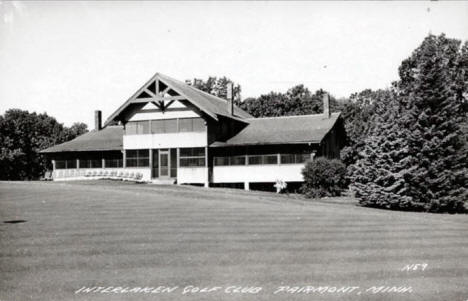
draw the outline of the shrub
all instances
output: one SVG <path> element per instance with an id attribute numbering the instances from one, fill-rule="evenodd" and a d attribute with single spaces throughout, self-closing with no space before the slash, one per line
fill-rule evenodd
<path id="1" fill-rule="evenodd" d="M 320 157 L 312 161 L 308 161 L 302 171 L 302 173 L 305 182 L 302 187 L 302 192 L 308 197 L 340 196 L 342 191 L 346 186 L 346 166 L 340 161 L 336 159 L 329 160 L 331 159 Z"/>

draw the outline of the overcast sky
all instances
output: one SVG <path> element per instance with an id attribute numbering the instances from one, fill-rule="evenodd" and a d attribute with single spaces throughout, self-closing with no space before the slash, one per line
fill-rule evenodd
<path id="1" fill-rule="evenodd" d="M 209 76 L 227 76 L 242 86 L 242 98 L 253 97 L 272 91 L 285 91 L 294 85 L 303 83 L 313 91 L 323 88 L 340 98 L 367 88 L 386 88 L 397 78 L 397 70 L 400 62 L 410 54 L 430 32 L 464 40 L 468 40 L 468 2 L 311 2 L 100 2 L 0 2 L 0 114 L 12 107 L 47 113 L 69 126 L 76 121 L 83 121 L 93 128 L 93 110 L 101 109 L 105 119 L 157 71 L 181 80 L 197 77 L 205 79 Z"/>

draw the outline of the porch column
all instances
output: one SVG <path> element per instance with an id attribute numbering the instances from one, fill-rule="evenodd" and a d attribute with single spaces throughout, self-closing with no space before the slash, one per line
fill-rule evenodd
<path id="1" fill-rule="evenodd" d="M 244 182 L 244 190 L 248 190 L 246 191 L 250 190 L 250 185 L 249 184 L 251 183 L 247 182 Z"/>
<path id="2" fill-rule="evenodd" d="M 150 173 L 150 177 L 151 179 L 154 178 L 153 169 L 153 149 L 149 149 L 149 161 Z"/>
<path id="3" fill-rule="evenodd" d="M 56 170 L 56 160 L 52 160 L 52 164 L 53 170 Z"/>
<path id="4" fill-rule="evenodd" d="M 209 168 L 208 151 L 208 147 L 205 147 L 205 163 L 206 175 L 205 180 L 204 187 L 209 187 L 209 179 L 210 181 Z"/>
<path id="5" fill-rule="evenodd" d="M 310 155 L 311 162 L 312 160 L 313 162 L 316 152 L 312 152 Z"/>
<path id="6" fill-rule="evenodd" d="M 180 165 L 180 148 L 177 148 L 177 174 L 179 177 Z M 182 184 L 178 181 L 177 180 L 177 185 L 181 185 Z"/>
<path id="7" fill-rule="evenodd" d="M 123 160 L 122 164 L 123 168 L 126 168 L 126 152 L 127 151 L 123 150 L 122 151 L 123 157 L 122 155 Z"/>

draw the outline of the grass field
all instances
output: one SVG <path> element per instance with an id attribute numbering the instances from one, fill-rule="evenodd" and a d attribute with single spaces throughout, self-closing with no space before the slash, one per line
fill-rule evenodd
<path id="1" fill-rule="evenodd" d="M 0 300 L 310 300 L 468 300 L 468 216 L 397 212 L 358 207 L 352 199 L 344 198 L 321 201 L 304 200 L 297 197 L 236 190 L 101 182 L 74 183 L 0 182 Z M 122 291 L 115 287 L 152 287 L 153 293 Z M 105 287 L 107 292 L 75 292 L 83 287 Z M 183 292 L 187 286 L 211 289 L 211 292 Z M 173 292 L 157 292 L 160 286 L 171 287 Z M 424 264 L 408 271 L 403 268 L 411 264 Z M 22 223 L 3 223 L 11 220 L 26 220 Z"/>

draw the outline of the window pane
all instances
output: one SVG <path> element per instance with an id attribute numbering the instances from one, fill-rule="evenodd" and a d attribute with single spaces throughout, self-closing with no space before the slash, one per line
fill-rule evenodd
<path id="1" fill-rule="evenodd" d="M 310 159 L 310 154 L 300 154 L 296 156 L 296 163 L 304 163 Z"/>
<path id="2" fill-rule="evenodd" d="M 159 150 L 157 149 L 153 149 L 152 155 L 153 157 L 152 176 L 156 178 L 159 177 Z"/>
<path id="3" fill-rule="evenodd" d="M 229 165 L 229 158 L 227 157 L 215 157 L 214 160 L 214 165 L 217 166 L 222 166 Z"/>
<path id="4" fill-rule="evenodd" d="M 132 135 L 137 134 L 137 126 L 135 122 L 128 122 L 125 126 L 126 131 L 126 135 Z"/>
<path id="5" fill-rule="evenodd" d="M 205 154 L 205 149 L 203 148 L 193 148 L 193 155 L 196 156 L 204 156 Z"/>
<path id="6" fill-rule="evenodd" d="M 183 119 L 179 119 L 179 132 L 189 132 L 193 131 L 192 123 L 192 119 L 185 118 Z"/>
<path id="7" fill-rule="evenodd" d="M 265 155 L 264 158 L 264 164 L 277 164 L 277 155 Z"/>
<path id="8" fill-rule="evenodd" d="M 196 166 L 205 166 L 205 158 L 199 158 L 198 161 L 198 165 Z"/>
<path id="9" fill-rule="evenodd" d="M 251 165 L 257 165 L 262 164 L 262 156 L 249 156 L 248 159 L 248 164 Z"/>
<path id="10" fill-rule="evenodd" d="M 201 132 L 205 131 L 206 127 L 205 126 L 205 121 L 201 118 L 194 118 L 193 120 L 192 118 L 193 123 L 192 127 L 194 132 Z"/>
<path id="11" fill-rule="evenodd" d="M 129 158 L 127 158 L 126 161 L 126 166 L 129 167 L 136 167 L 137 165 L 137 159 Z"/>
<path id="12" fill-rule="evenodd" d="M 167 119 L 169 120 L 164 120 L 164 125 L 165 131 L 163 132 L 168 133 L 173 133 L 177 132 L 177 120 L 175 119 Z"/>
<path id="13" fill-rule="evenodd" d="M 141 158 L 149 158 L 149 150 L 147 149 L 142 149 L 144 150 L 140 150 L 136 151 L 138 152 L 138 157 Z"/>
<path id="14" fill-rule="evenodd" d="M 65 160 L 56 160 L 55 164 L 55 168 L 58 169 L 65 169 L 66 167 L 66 165 Z"/>
<path id="15" fill-rule="evenodd" d="M 102 168 L 102 160 L 98 159 L 93 159 L 95 160 L 91 160 L 91 168 Z"/>
<path id="16" fill-rule="evenodd" d="M 180 149 L 180 166 L 205 166 L 205 149 L 203 148 L 184 148 Z"/>
<path id="17" fill-rule="evenodd" d="M 185 167 L 201 167 L 205 166 L 205 158 L 180 158 L 180 166 Z"/>
<path id="18" fill-rule="evenodd" d="M 163 120 L 152 120 L 151 123 L 151 132 L 154 133 L 164 133 L 164 125 Z"/>
<path id="19" fill-rule="evenodd" d="M 122 159 L 105 159 L 105 167 L 108 168 L 117 168 L 122 167 Z M 80 163 L 80 168 L 81 166 L 81 161 Z"/>
<path id="20" fill-rule="evenodd" d="M 180 151 L 180 155 L 181 157 L 188 156 L 192 156 L 193 153 L 191 148 L 181 148 Z"/>
<path id="21" fill-rule="evenodd" d="M 137 134 L 149 134 L 149 121 L 138 121 L 137 126 Z"/>
<path id="22" fill-rule="evenodd" d="M 137 156 L 137 150 L 126 150 L 126 157 L 129 158 L 136 158 Z"/>
<path id="23" fill-rule="evenodd" d="M 71 159 L 73 160 L 67 160 L 67 161 L 66 165 L 67 164 L 66 168 L 69 169 L 77 168 L 76 167 L 76 159 Z"/>
<path id="24" fill-rule="evenodd" d="M 173 177 L 177 177 L 177 149 L 171 149 L 170 152 L 171 169 L 170 176 Z"/>
<path id="25" fill-rule="evenodd" d="M 139 158 L 138 161 L 137 165 L 139 166 L 137 167 L 149 167 L 149 158 Z"/>
<path id="26" fill-rule="evenodd" d="M 235 156 L 230 158 L 230 165 L 245 165 L 245 156 Z"/>
<path id="27" fill-rule="evenodd" d="M 282 154 L 281 157 L 281 164 L 290 164 L 295 163 L 295 156 L 292 154 Z"/>

